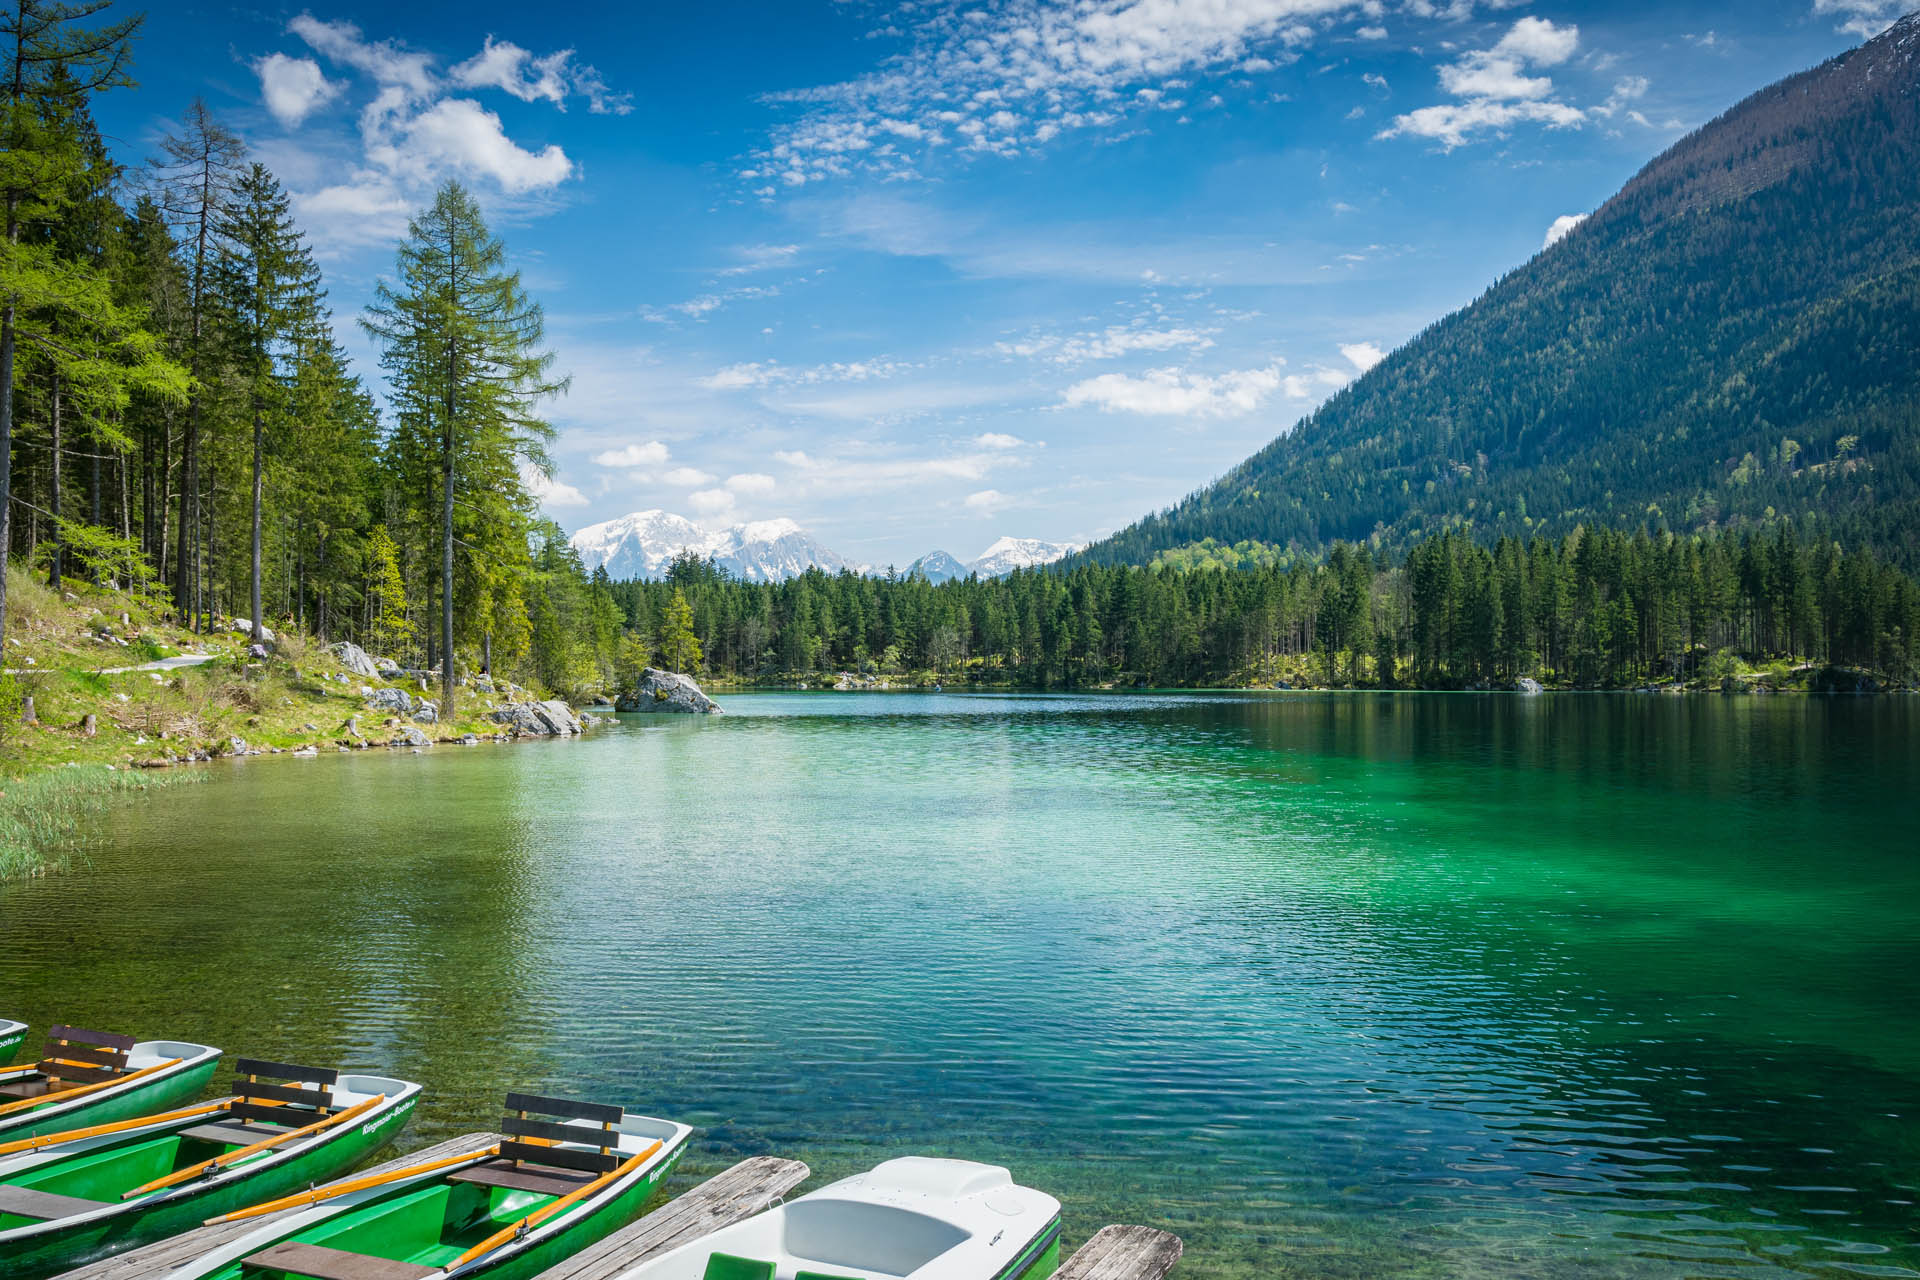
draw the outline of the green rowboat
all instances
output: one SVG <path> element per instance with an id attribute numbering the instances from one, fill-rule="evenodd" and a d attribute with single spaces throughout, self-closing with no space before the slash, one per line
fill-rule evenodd
<path id="1" fill-rule="evenodd" d="M 345 1181 L 244 1211 L 252 1216 L 311 1203 L 311 1208 L 276 1218 L 251 1234 L 168 1273 L 172 1280 L 530 1280 L 637 1218 L 686 1147 L 692 1129 L 669 1121 L 627 1115 L 619 1108 L 509 1093 L 505 1142 L 393 1172 Z"/>
<path id="2" fill-rule="evenodd" d="M 169 1040 L 138 1041 L 130 1037 L 55 1025 L 41 1060 L 29 1066 L 0 1070 L 0 1143 L 153 1114 L 196 1096 L 206 1087 L 217 1065 L 221 1050 L 200 1044 Z"/>
<path id="3" fill-rule="evenodd" d="M 44 1276 L 201 1225 L 205 1219 L 326 1181 L 346 1171 L 399 1133 L 416 1103 L 421 1086 L 402 1080 L 240 1059 L 235 1098 L 0 1146 L 0 1271 L 13 1280 Z"/>
<path id="4" fill-rule="evenodd" d="M 0 1019 L 0 1066 L 10 1062 L 19 1048 L 24 1043 L 28 1029 L 28 1023 Z"/>

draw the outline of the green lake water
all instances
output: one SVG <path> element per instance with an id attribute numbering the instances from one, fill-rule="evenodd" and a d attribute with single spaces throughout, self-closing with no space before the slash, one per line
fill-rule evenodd
<path id="1" fill-rule="evenodd" d="M 1920 1276 L 1920 700 L 1546 695 L 992 696 L 786 694 L 729 697 L 724 719 L 624 718 L 581 741 L 243 761 L 115 812 L 87 857 L 66 873 L 0 888 L 0 1015 L 198 1039 L 249 1055 L 388 1070 L 428 1085 L 410 1146 L 492 1124 L 508 1086 L 608 1100 L 699 1126 L 680 1184 L 758 1152 L 805 1158 L 819 1181 L 907 1152 L 989 1159 L 1062 1199 L 1071 1240 L 1114 1220 L 1160 1224 L 1187 1239 L 1186 1276 Z"/>

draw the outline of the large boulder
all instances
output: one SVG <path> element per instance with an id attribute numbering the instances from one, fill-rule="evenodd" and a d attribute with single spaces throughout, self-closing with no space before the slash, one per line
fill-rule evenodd
<path id="1" fill-rule="evenodd" d="M 244 618 L 233 618 L 230 624 L 231 631 L 251 635 L 253 627 L 252 620 Z M 264 642 L 270 645 L 277 643 L 274 632 L 263 625 L 261 631 Z"/>
<path id="2" fill-rule="evenodd" d="M 660 712 L 690 714 L 721 714 L 722 708 L 702 692 L 694 680 L 686 675 L 648 668 L 643 673 L 636 689 L 623 695 L 616 705 L 620 712 Z"/>
<path id="3" fill-rule="evenodd" d="M 405 690 L 384 687 L 371 690 L 367 697 L 366 705 L 371 709 L 386 711 L 400 715 L 412 714 L 416 704 L 412 696 Z"/>
<path id="4" fill-rule="evenodd" d="M 1515 684 L 1515 692 L 1526 695 L 1535 695 L 1543 693 L 1543 687 L 1538 681 L 1528 677 L 1520 677 Z"/>
<path id="5" fill-rule="evenodd" d="M 566 703 L 556 700 L 540 702 L 528 701 L 509 704 L 493 711 L 489 718 L 517 736 L 570 736 L 584 733 L 586 725 Z"/>
<path id="6" fill-rule="evenodd" d="M 389 745 L 396 747 L 427 747 L 432 745 L 432 740 L 420 730 L 410 725 L 403 725 L 396 729 Z"/>
<path id="7" fill-rule="evenodd" d="M 425 724 L 438 724 L 438 711 L 437 704 L 422 697 L 417 703 L 412 713 L 412 718 L 416 723 Z"/>
<path id="8" fill-rule="evenodd" d="M 376 678 L 379 674 L 372 658 L 358 645 L 343 641 L 330 645 L 330 650 L 338 660 L 348 671 L 366 678 Z"/>

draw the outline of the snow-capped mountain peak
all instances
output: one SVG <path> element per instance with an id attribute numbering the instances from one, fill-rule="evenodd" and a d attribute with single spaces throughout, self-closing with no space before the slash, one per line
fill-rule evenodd
<path id="1" fill-rule="evenodd" d="M 807 534 L 796 522 L 784 518 L 753 522 L 708 530 L 683 517 L 658 509 L 634 513 L 581 529 L 569 539 L 589 569 L 604 566 L 613 579 L 660 578 L 676 557 L 689 552 L 715 561 L 727 572 L 746 581 L 782 581 L 816 566 L 830 573 L 854 566 Z"/>
<path id="2" fill-rule="evenodd" d="M 1051 563 L 1081 549 L 1082 544 L 1049 542 L 1037 539 L 1001 537 L 970 564 L 969 569 L 983 577 L 998 577 L 1015 570 Z"/>

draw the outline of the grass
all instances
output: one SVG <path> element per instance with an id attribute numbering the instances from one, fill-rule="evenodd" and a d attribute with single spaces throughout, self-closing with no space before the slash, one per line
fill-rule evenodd
<path id="1" fill-rule="evenodd" d="M 86 821 L 124 795 L 204 780 L 204 773 L 139 774 L 109 766 L 96 765 L 43 771 L 0 783 L 0 881 L 28 877 L 60 869 L 86 845 Z"/>

